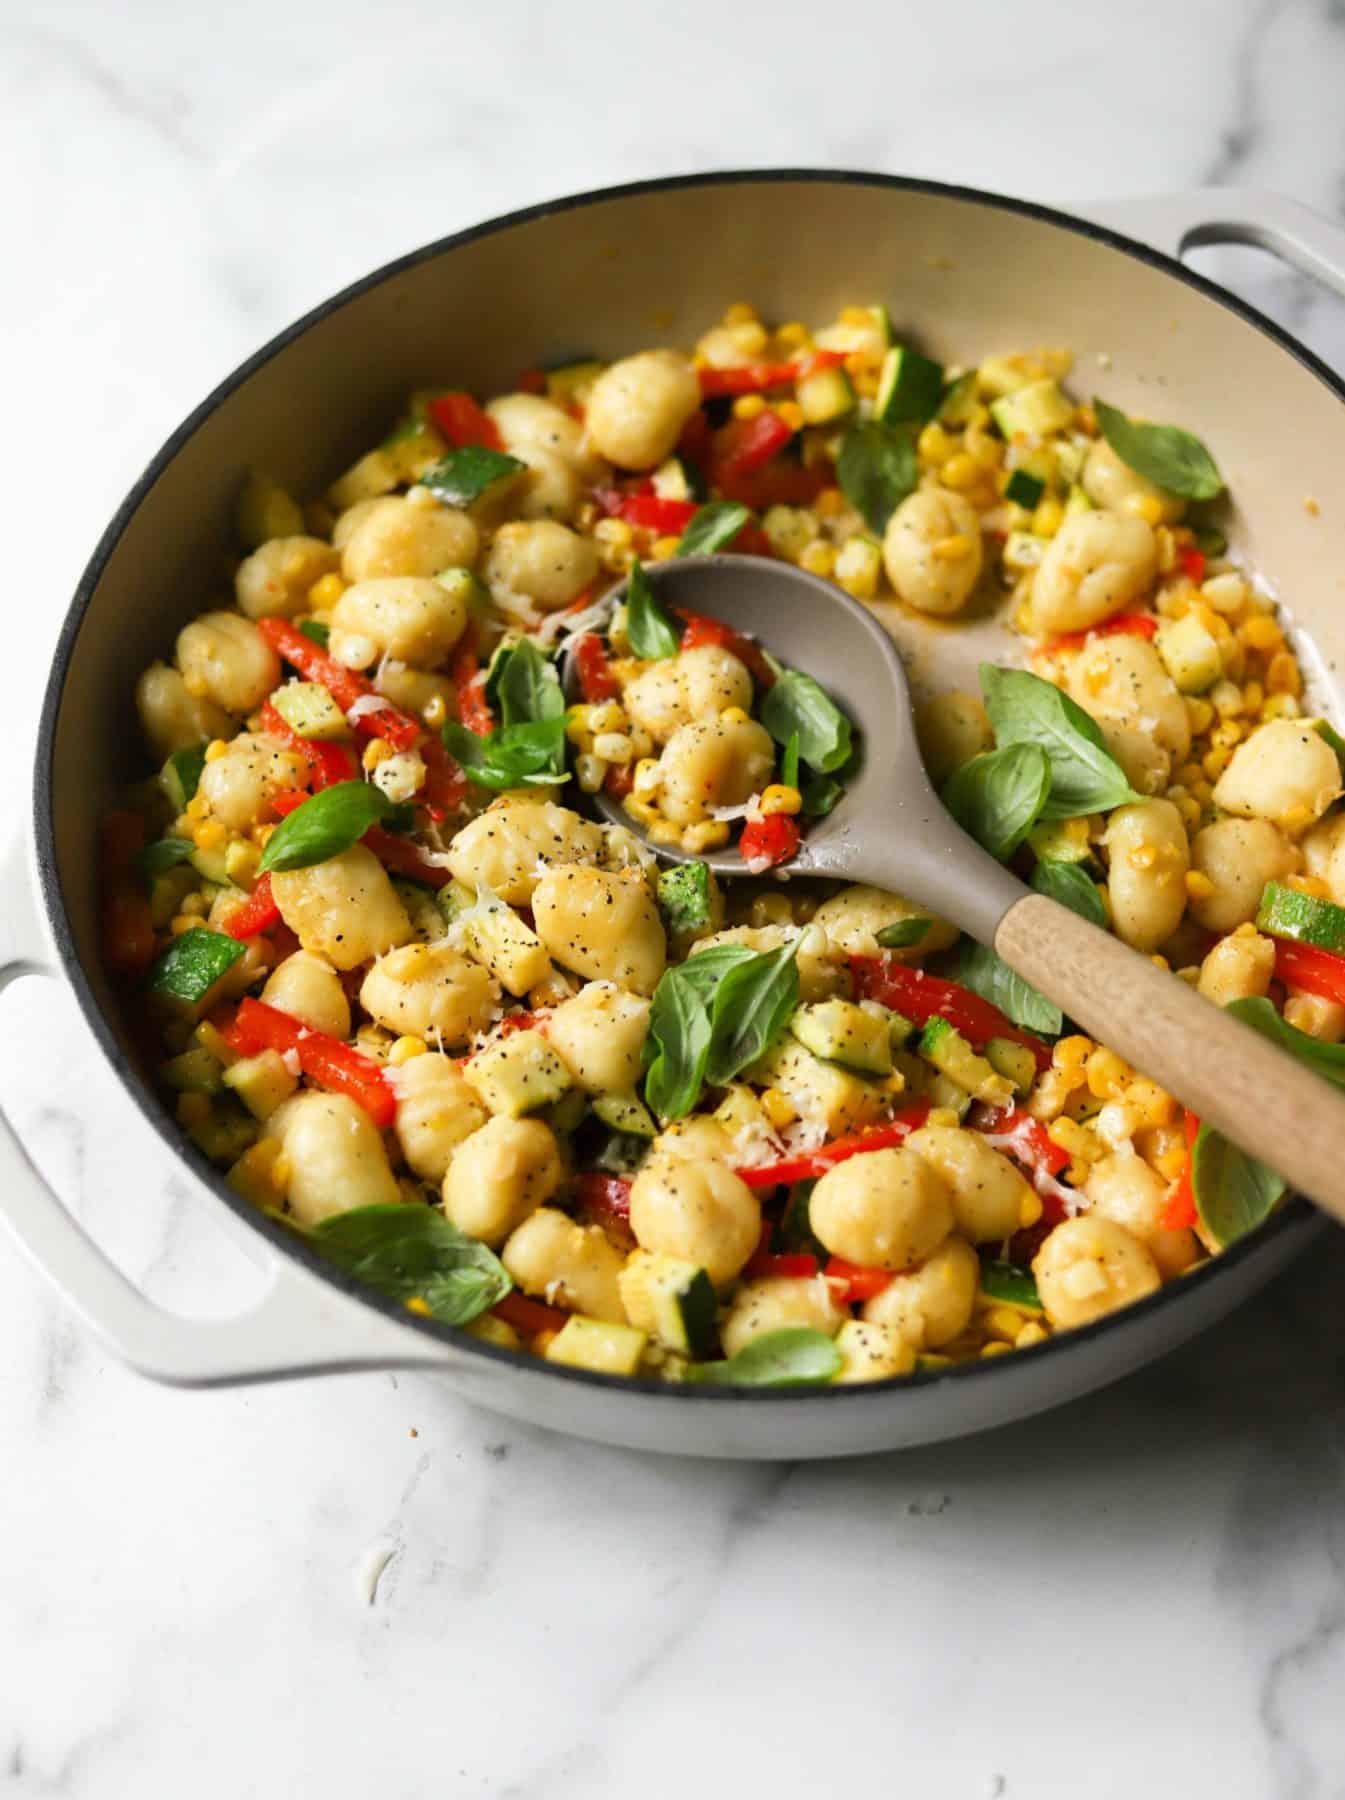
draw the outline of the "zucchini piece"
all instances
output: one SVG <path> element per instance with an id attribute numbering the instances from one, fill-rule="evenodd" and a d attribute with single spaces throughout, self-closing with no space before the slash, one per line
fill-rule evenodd
<path id="1" fill-rule="evenodd" d="M 627 1376 L 634 1374 L 638 1368 L 648 1341 L 646 1334 L 631 1327 L 595 1320 L 576 1313 L 570 1317 L 545 1350 L 545 1359 L 556 1363 L 595 1372 Z"/>
<path id="2" fill-rule="evenodd" d="M 343 712 L 326 688 L 315 682 L 291 681 L 282 685 L 271 697 L 275 709 L 298 736 L 306 740 L 328 741 L 351 736 L 350 727 Z"/>
<path id="3" fill-rule="evenodd" d="M 403 420 L 384 441 L 381 450 L 392 460 L 401 482 L 411 484 L 419 480 L 422 474 L 445 454 L 447 446 L 443 437 L 426 418 L 413 417 Z"/>
<path id="4" fill-rule="evenodd" d="M 802 1120 L 825 1129 L 827 1137 L 838 1136 L 876 1121 L 885 1110 L 886 1089 L 837 1064 L 817 1058 L 790 1034 L 777 1045 L 763 1064 L 754 1067 L 749 1079 L 780 1088 Z"/>
<path id="5" fill-rule="evenodd" d="M 917 1028 L 916 1022 L 895 1011 L 890 1011 L 887 1020 L 889 1043 L 894 1052 L 902 1049 L 908 1045 Z"/>
<path id="6" fill-rule="evenodd" d="M 1002 1106 L 1008 1103 L 1013 1093 L 1012 1083 L 997 1071 L 985 1057 L 976 1053 L 968 1040 L 945 1019 L 936 1016 L 927 1022 L 921 1034 L 919 1049 L 922 1056 L 960 1088 L 986 1104 Z"/>
<path id="7" fill-rule="evenodd" d="M 526 1029 L 504 1037 L 471 1058 L 463 1068 L 464 1077 L 490 1112 L 517 1118 L 551 1105 L 572 1087 L 571 1074 L 538 1030 Z"/>
<path id="8" fill-rule="evenodd" d="M 241 1058 L 222 1073 L 222 1081 L 241 1101 L 255 1118 L 264 1121 L 285 1101 L 293 1095 L 298 1085 L 298 1077 L 289 1071 L 281 1054 L 274 1049 L 265 1049 L 254 1056 Z"/>
<path id="9" fill-rule="evenodd" d="M 1027 841 L 1038 861 L 1057 861 L 1077 864 L 1089 861 L 1091 857 L 1087 817 L 1078 817 L 1073 819 L 1045 822 L 1033 827 Z"/>
<path id="10" fill-rule="evenodd" d="M 884 360 L 874 404 L 874 417 L 884 423 L 926 423 L 940 407 L 944 391 L 944 374 L 942 366 L 904 345 L 890 349 Z"/>
<path id="11" fill-rule="evenodd" d="M 992 1038 L 985 1044 L 985 1059 L 996 1072 L 1012 1082 L 1019 1095 L 1027 1095 L 1036 1079 L 1037 1068 L 1035 1056 L 1025 1045 L 1009 1038 Z"/>
<path id="12" fill-rule="evenodd" d="M 169 1086 L 180 1092 L 193 1092 L 211 1095 L 221 1092 L 224 1071 L 219 1061 L 203 1047 L 190 1048 L 160 1065 L 158 1072 L 161 1079 Z"/>
<path id="13" fill-rule="evenodd" d="M 692 1262 L 637 1249 L 632 1253 L 617 1279 L 621 1297 L 630 1324 L 666 1348 L 698 1360 L 712 1356 L 717 1346 L 717 1300 L 706 1271 Z"/>
<path id="14" fill-rule="evenodd" d="M 611 1174 L 629 1175 L 639 1168 L 649 1153 L 650 1140 L 620 1133 L 610 1133 L 595 1154 L 585 1159 L 598 1171 Z"/>
<path id="15" fill-rule="evenodd" d="M 658 498 L 686 502 L 703 502 L 709 497 L 706 483 L 693 463 L 672 455 L 654 471 L 651 478 L 655 494 Z"/>
<path id="16" fill-rule="evenodd" d="M 986 358 L 974 372 L 978 391 L 994 401 L 1030 384 L 1040 377 L 1040 365 L 1036 359 L 1017 353 L 1009 355 L 997 355 Z"/>
<path id="17" fill-rule="evenodd" d="M 233 887 L 228 871 L 226 848 L 206 849 L 194 846 L 188 861 L 199 876 L 221 887 Z"/>
<path id="18" fill-rule="evenodd" d="M 582 357 L 569 360 L 546 370 L 546 393 L 551 401 L 566 408 L 586 403 L 588 394 L 606 366 L 602 361 L 591 357 Z"/>
<path id="19" fill-rule="evenodd" d="M 1274 937 L 1295 940 L 1336 953 L 1345 952 L 1345 909 L 1333 903 L 1269 881 L 1265 887 L 1255 921 L 1256 928 Z"/>
<path id="20" fill-rule="evenodd" d="M 1221 646 L 1195 612 L 1189 612 L 1180 618 L 1162 621 L 1155 635 L 1155 649 L 1178 689 L 1185 694 L 1199 694 L 1209 688 L 1223 674 Z"/>
<path id="21" fill-rule="evenodd" d="M 541 940 L 528 924 L 508 906 L 502 905 L 477 914 L 469 924 L 472 952 L 511 995 L 522 996 L 544 979 L 551 969 L 550 957 Z"/>
<path id="22" fill-rule="evenodd" d="M 199 878 L 197 871 L 188 861 L 165 870 L 155 875 L 150 885 L 149 898 L 151 921 L 157 930 L 164 928 L 179 910 L 182 901 L 196 888 Z"/>
<path id="23" fill-rule="evenodd" d="M 947 383 L 942 395 L 937 414 L 938 419 L 942 424 L 960 427 L 968 424 L 978 402 L 977 375 L 975 370 L 964 373 Z"/>
<path id="24" fill-rule="evenodd" d="M 1023 466 L 1014 470 L 1007 483 L 1004 492 L 1004 499 L 1031 510 L 1035 508 L 1043 498 L 1046 488 L 1046 483 Z"/>
<path id="25" fill-rule="evenodd" d="M 849 320 L 841 320 L 813 334 L 816 348 L 851 353 L 878 354 L 893 346 L 894 338 L 890 318 L 885 306 L 877 304 L 866 308 L 845 309 L 855 315 Z"/>
<path id="26" fill-rule="evenodd" d="M 910 1373 L 916 1367 L 916 1353 L 913 1343 L 896 1327 L 870 1323 L 857 1319 L 850 1319 L 843 1324 L 834 1342 L 843 1359 L 843 1368 L 836 1378 L 841 1384 L 879 1380 Z"/>
<path id="27" fill-rule="evenodd" d="M 476 897 L 473 891 L 455 879 L 437 892 L 437 904 L 445 920 L 451 924 L 476 904 Z"/>
<path id="28" fill-rule="evenodd" d="M 798 1008 L 789 1021 L 789 1029 L 795 1038 L 816 1056 L 868 1076 L 886 1076 L 892 1072 L 892 1053 L 888 1017 L 878 1016 L 849 1001 L 831 1000 Z"/>
<path id="29" fill-rule="evenodd" d="M 217 1098 L 212 1100 L 210 1113 L 206 1119 L 188 1128 L 188 1135 L 202 1153 L 213 1161 L 233 1163 L 256 1141 L 258 1130 L 256 1121 L 231 1099 Z"/>
<path id="30" fill-rule="evenodd" d="M 516 458 L 484 446 L 475 445 L 450 451 L 424 472 L 419 482 L 444 504 L 473 511 L 480 510 L 508 497 L 528 472 L 528 465 Z"/>
<path id="31" fill-rule="evenodd" d="M 202 926 L 193 928 L 174 938 L 151 970 L 148 983 L 150 992 L 171 1006 L 194 1007 L 204 1000 L 214 986 L 245 953 L 245 945 L 224 934 Z"/>
<path id="32" fill-rule="evenodd" d="M 965 1118 L 972 1104 L 972 1096 L 950 1077 L 938 1071 L 932 1071 L 925 1085 L 924 1097 L 933 1109 L 952 1111 L 960 1121 Z"/>
<path id="33" fill-rule="evenodd" d="M 543 1110 L 542 1117 L 558 1135 L 569 1137 L 578 1129 L 588 1112 L 588 1098 L 582 1091 L 573 1087 L 559 1099 Z"/>
<path id="34" fill-rule="evenodd" d="M 657 1126 L 650 1112 L 634 1094 L 605 1093 L 592 1097 L 592 1109 L 596 1117 L 613 1132 L 646 1140 L 653 1139 L 657 1134 Z"/>
<path id="35" fill-rule="evenodd" d="M 852 411 L 857 401 L 852 384 L 843 369 L 833 368 L 821 370 L 801 378 L 796 383 L 795 394 L 806 425 L 823 425 L 842 418 Z"/>
<path id="36" fill-rule="evenodd" d="M 159 784 L 171 806 L 179 813 L 184 811 L 196 792 L 205 763 L 205 744 L 172 752 L 162 767 L 159 778 Z"/>
<path id="37" fill-rule="evenodd" d="M 1011 441 L 1019 436 L 1040 437 L 1062 430 L 1071 423 L 1074 415 L 1073 404 L 1052 378 L 1031 381 L 992 402 L 990 408 L 992 418 L 1006 440 Z"/>
<path id="38" fill-rule="evenodd" d="M 980 1295 L 983 1300 L 999 1305 L 1008 1304 L 1027 1312 L 1042 1314 L 1043 1308 L 1035 1280 L 1029 1271 L 1006 1261 L 993 1260 L 982 1263 L 980 1278 Z"/>

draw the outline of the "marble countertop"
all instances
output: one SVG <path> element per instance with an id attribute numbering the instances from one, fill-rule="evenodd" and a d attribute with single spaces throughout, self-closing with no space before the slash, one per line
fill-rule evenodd
<path id="1" fill-rule="evenodd" d="M 0 1788 L 17 1796 L 492 1795 L 496 1800 L 750 1792 L 912 1791 L 927 1800 L 1163 1795 L 1324 1800 L 1345 1794 L 1345 1239 L 1336 1237 L 1232 1322 L 1122 1386 L 1043 1419 L 953 1446 L 844 1464 L 749 1467 L 662 1461 L 583 1445 L 474 1412 L 422 1377 L 365 1376 L 196 1396 L 152 1388 L 113 1363 L 0 1237 Z M 928 11 L 858 0 L 840 17 L 797 5 L 620 9 L 502 0 L 490 8 L 239 0 L 226 14 L 148 0 L 120 9 L 55 0 L 0 19 L 0 181 L 5 229 L 7 663 L 40 671 L 84 559 L 134 474 L 195 400 L 257 343 L 336 286 L 406 248 L 501 209 L 607 181 L 708 166 L 817 163 L 926 174 L 1061 202 L 1227 181 L 1279 189 L 1329 211 L 1345 206 L 1345 10 L 1337 0 L 1133 0 L 1129 7 L 952 1 Z M 25 983 L 7 995 L 0 1095 L 76 1213 L 94 1209 L 128 1271 L 163 1303 L 216 1314 L 236 1305 L 248 1275 L 147 1129 L 128 1118 L 63 994 Z M 1345 365 L 1345 310 L 1246 252 L 1204 261 Z M 2 825 L 19 830 L 40 682 L 10 692 Z"/>

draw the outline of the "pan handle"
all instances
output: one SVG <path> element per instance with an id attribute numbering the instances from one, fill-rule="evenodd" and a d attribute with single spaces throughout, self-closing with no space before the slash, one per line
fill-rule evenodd
<path id="1" fill-rule="evenodd" d="M 91 1328 L 124 1361 L 145 1376 L 169 1384 L 193 1387 L 232 1385 L 324 1372 L 453 1365 L 463 1360 L 450 1346 L 388 1318 L 312 1273 L 295 1260 L 275 1254 L 262 1235 L 221 1206 L 214 1216 L 252 1260 L 266 1263 L 271 1280 L 254 1308 L 229 1319 L 191 1320 L 156 1307 L 115 1267 L 51 1190 L 0 1109 L 0 1217 L 26 1253 Z M 0 926 L 0 994 L 17 978 L 33 975 L 55 978 L 23 854 L 12 851 L 3 861 L 0 885 L 6 903 Z"/>
<path id="2" fill-rule="evenodd" d="M 1233 188 L 1212 188 L 1181 193 L 1098 202 L 1084 209 L 1086 217 L 1179 259 L 1191 249 L 1222 244 L 1241 244 L 1261 248 L 1345 297 L 1345 228 L 1298 202 L 1271 192 Z"/>

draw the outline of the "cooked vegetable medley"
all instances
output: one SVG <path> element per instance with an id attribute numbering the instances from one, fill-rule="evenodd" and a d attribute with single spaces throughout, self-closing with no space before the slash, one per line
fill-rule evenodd
<path id="1" fill-rule="evenodd" d="M 419 392 L 386 438 L 306 505 L 258 473 L 242 489 L 235 581 L 139 680 L 137 710 L 157 770 L 106 820 L 102 855 L 106 959 L 148 1024 L 159 1075 L 183 1127 L 241 1193 L 411 1311 L 565 1365 L 677 1381 L 772 1384 L 867 1381 L 1035 1345 L 1153 1292 L 1265 1219 L 1284 1187 L 952 926 L 889 892 L 784 876 L 804 830 L 837 801 L 863 736 L 814 678 L 713 619 L 665 611 L 645 566 L 719 550 L 789 559 L 860 598 L 946 619 L 1002 601 L 1022 653 L 920 709 L 923 754 L 951 812 L 989 852 L 1345 1086 L 1345 743 L 1308 709 L 1298 660 L 1264 590 L 1225 552 L 1217 463 L 1191 434 L 1067 393 L 1068 353 L 1038 350 L 946 369 L 895 338 L 883 308 L 856 305 L 816 332 L 735 306 L 695 346 L 531 370 L 487 405 L 463 391 Z M 701 860 L 661 869 L 636 834 L 591 817 L 586 797 L 606 788 L 654 844 L 702 852 L 736 835 L 753 875 L 726 892 Z"/>

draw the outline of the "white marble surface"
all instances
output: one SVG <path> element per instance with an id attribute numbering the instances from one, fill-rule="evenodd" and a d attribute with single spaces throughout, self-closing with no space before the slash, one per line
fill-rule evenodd
<path id="1" fill-rule="evenodd" d="M 750 1468 L 660 1462 L 587 1447 L 471 1412 L 422 1379 L 373 1376 L 195 1397 L 150 1388 L 112 1363 L 0 1240 L 0 1789 L 19 1796 L 486 1795 L 515 1799 L 866 1789 L 943 1800 L 1148 1794 L 1322 1800 L 1345 1794 L 1345 1252 L 1338 1238 L 1227 1327 L 1124 1386 L 1037 1423 L 952 1447 L 847 1465 Z M 1063 201 L 1221 180 L 1277 187 L 1328 210 L 1345 203 L 1345 7 L 1335 0 L 1214 0 L 940 5 L 593 7 L 240 2 L 225 10 L 134 0 L 123 6 L 0 7 L 0 214 L 4 226 L 6 665 L 33 678 L 9 684 L 3 822 L 17 829 L 43 667 L 76 574 L 129 479 L 195 399 L 247 351 L 326 291 L 396 252 L 494 211 L 605 180 L 704 166 L 809 161 L 929 174 Z M 11 992 L 0 1069 L 4 1102 L 77 1211 L 96 1213 L 129 1270 L 166 1302 L 218 1313 L 240 1292 L 229 1253 L 83 1043 L 65 998 L 32 984 Z M 1219 265 L 1342 362 L 1345 323 L 1300 284 L 1245 258 Z"/>

